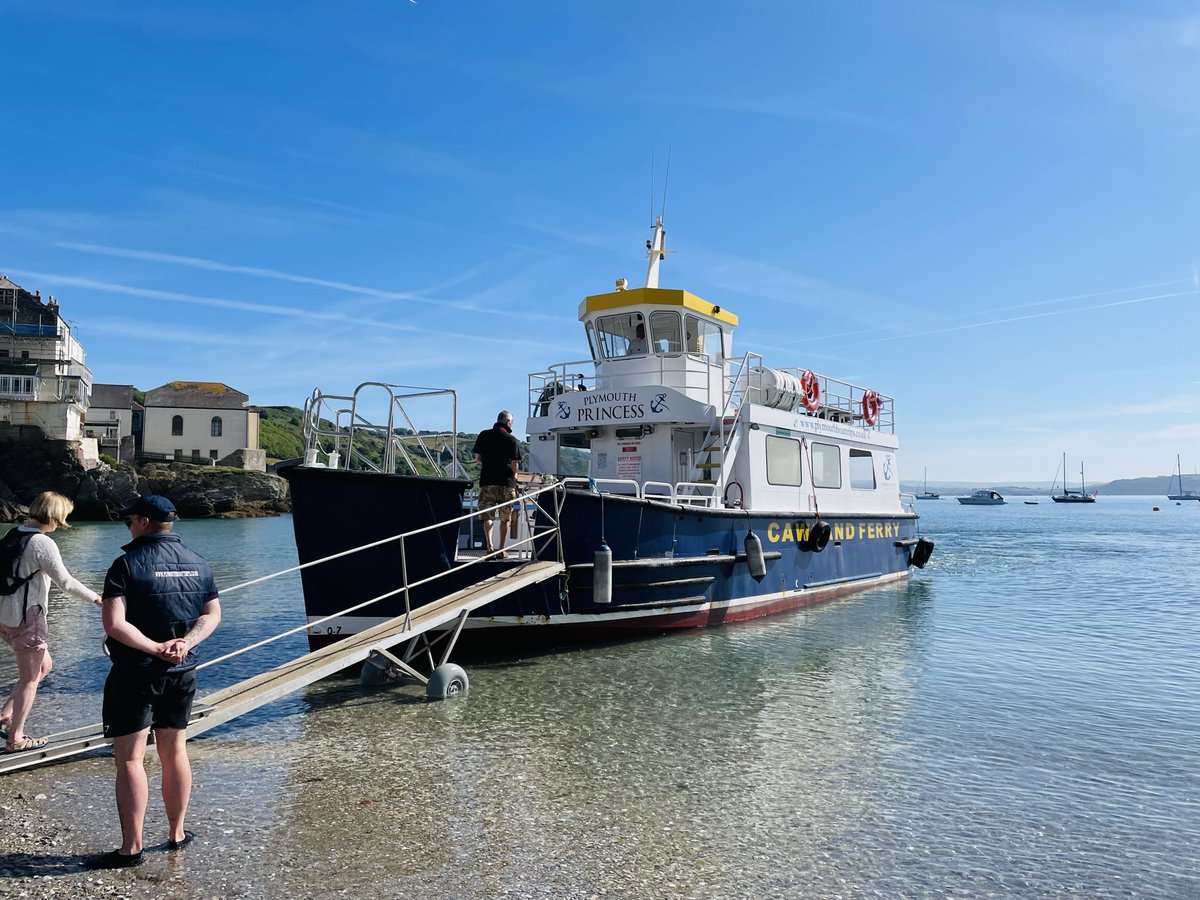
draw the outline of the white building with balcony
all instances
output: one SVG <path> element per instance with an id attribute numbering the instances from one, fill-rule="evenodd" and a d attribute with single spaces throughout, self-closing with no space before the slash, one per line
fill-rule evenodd
<path id="1" fill-rule="evenodd" d="M 96 445 L 84 437 L 84 425 L 92 387 L 92 375 L 86 364 L 84 351 L 66 320 L 61 316 L 58 303 L 52 296 L 44 302 L 39 293 L 31 293 L 0 274 L 0 424 L 39 427 L 49 439 L 79 441 L 85 444 L 83 456 L 96 459 Z"/>

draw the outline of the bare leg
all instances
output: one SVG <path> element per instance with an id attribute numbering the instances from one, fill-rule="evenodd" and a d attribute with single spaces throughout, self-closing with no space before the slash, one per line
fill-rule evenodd
<path id="1" fill-rule="evenodd" d="M 142 833 L 145 813 L 148 801 L 148 780 L 144 765 L 144 758 L 149 732 L 149 727 L 134 734 L 117 737 L 113 740 L 117 766 L 116 795 L 122 834 L 121 855 L 133 855 L 143 850 Z"/>
<path id="2" fill-rule="evenodd" d="M 169 824 L 169 839 L 181 842 L 184 838 L 184 821 L 190 798 L 192 786 L 192 771 L 186 749 L 186 730 L 158 728 L 155 732 L 157 750 L 162 767 L 162 794 Z"/>
<path id="3" fill-rule="evenodd" d="M 494 548 L 494 544 L 492 532 L 492 520 L 483 520 L 483 533 L 485 549 L 489 553 L 493 552 Z"/>
<path id="4" fill-rule="evenodd" d="M 503 550 L 506 544 L 509 528 L 509 520 L 506 516 L 500 519 L 499 532 L 499 544 L 498 549 Z"/>
<path id="5" fill-rule="evenodd" d="M 18 744 L 25 738 L 24 726 L 35 699 L 39 683 L 51 672 L 53 663 L 48 650 L 44 649 L 14 651 L 18 668 L 18 680 L 13 688 L 9 703 L 5 705 L 5 713 L 11 718 L 8 727 L 10 744 Z"/>

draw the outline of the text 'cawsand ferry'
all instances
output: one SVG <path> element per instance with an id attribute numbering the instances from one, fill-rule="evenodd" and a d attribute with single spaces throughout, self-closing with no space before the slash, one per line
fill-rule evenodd
<path id="1" fill-rule="evenodd" d="M 334 557 L 302 574 L 311 642 L 316 648 L 446 597 L 546 563 L 537 579 L 510 586 L 462 616 L 455 628 L 480 639 L 493 629 L 499 647 L 518 635 L 570 640 L 617 631 L 655 631 L 720 624 L 787 611 L 906 577 L 911 566 L 925 566 L 934 542 L 919 536 L 911 496 L 900 494 L 893 400 L 880 393 L 805 370 L 766 368 L 759 354 L 734 355 L 735 314 L 682 290 L 658 288 L 665 233 L 660 218 L 653 229 L 645 286 L 586 297 L 579 308 L 591 358 L 556 364 L 529 377 L 527 470 L 554 478 L 533 478 L 515 557 L 503 558 L 461 547 L 464 493 L 471 483 L 437 470 L 454 471 L 457 422 L 454 393 L 368 383 L 342 398 L 315 393 L 306 410 L 306 462 L 281 471 L 291 482 L 295 534 L 302 564 Z M 417 433 L 406 409 L 435 394 L 451 406 L 449 428 L 441 435 Z M 364 413 L 367 393 L 386 395 L 386 422 L 368 426 Z"/>

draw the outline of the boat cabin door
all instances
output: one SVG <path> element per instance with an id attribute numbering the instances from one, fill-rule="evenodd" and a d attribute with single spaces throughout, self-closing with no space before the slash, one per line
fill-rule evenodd
<path id="1" fill-rule="evenodd" d="M 694 481 L 694 467 L 696 454 L 699 449 L 699 435 L 695 432 L 682 429 L 675 429 L 672 433 L 672 450 L 674 483 Z"/>

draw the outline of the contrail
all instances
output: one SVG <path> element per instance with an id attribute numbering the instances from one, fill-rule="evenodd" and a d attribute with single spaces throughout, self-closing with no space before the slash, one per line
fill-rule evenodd
<path id="1" fill-rule="evenodd" d="M 960 325 L 900 335 L 893 335 L 865 340 L 858 343 L 865 344 L 908 339 L 1009 323 L 1081 312 L 1141 303 L 1184 296 L 1196 296 L 1196 290 L 1188 290 L 1122 300 L 1082 307 L 1038 313 L 1034 314 Z"/>
<path id="2" fill-rule="evenodd" d="M 547 344 L 542 340 L 528 340 L 422 329 L 392 322 L 355 318 L 338 313 L 328 313 L 281 306 L 194 295 L 108 283 L 80 277 L 59 275 L 19 269 L 6 269 L 13 275 L 42 282 L 132 297 L 167 301 L 193 305 L 260 313 L 273 316 L 339 323 L 368 328 L 378 328 L 418 335 L 422 334 L 508 346 L 519 346 L 544 349 Z"/>
<path id="3" fill-rule="evenodd" d="M 1191 279 L 1175 279 L 1136 286 L 1066 296 L 1052 299 L 1036 301 L 961 314 L 958 318 L 969 316 L 992 314 L 1074 301 L 1133 291 L 1139 291 L 1178 284 L 1191 283 Z M 775 346 L 826 341 L 836 338 L 851 337 L 877 332 L 884 329 L 872 328 L 832 334 L 816 337 L 807 337 L 786 341 L 776 342 Z M 985 322 L 968 325 L 902 335 L 893 335 L 875 340 L 884 340 L 916 337 L 990 324 L 998 324 L 1009 321 L 1020 321 L 1021 317 L 995 322 Z M 1100 306 L 1076 308 L 1044 314 L 1051 315 L 1101 308 L 1105 306 L 1118 304 L 1104 304 Z M 1195 290 L 1144 299 L 1158 299 L 1192 293 L 1200 293 L 1200 286 Z M 1129 302 L 1141 302 L 1139 299 Z"/>

